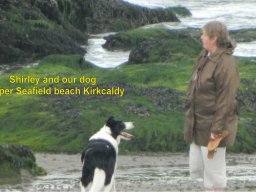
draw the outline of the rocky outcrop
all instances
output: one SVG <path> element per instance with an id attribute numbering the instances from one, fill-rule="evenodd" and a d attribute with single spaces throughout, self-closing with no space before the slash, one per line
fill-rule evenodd
<path id="1" fill-rule="evenodd" d="M 102 46 L 109 50 L 116 50 L 120 49 L 125 50 L 131 50 L 129 57 L 129 63 L 142 63 L 159 62 L 163 62 L 167 61 L 171 59 L 172 55 L 183 54 L 186 56 L 196 56 L 201 49 L 200 44 L 200 30 L 192 29 L 173 30 L 161 29 L 147 29 L 147 31 L 142 29 L 137 29 L 135 30 L 131 30 L 127 32 L 122 32 L 112 35 L 105 37 L 106 43 Z M 231 38 L 238 42 L 249 42 L 255 40 L 256 34 L 256 29 L 242 29 L 240 30 L 230 31 Z M 166 33 L 163 33 L 164 30 L 170 32 Z M 152 53 L 156 54 L 152 58 Z M 160 35 L 156 35 L 157 32 Z"/>
<path id="2" fill-rule="evenodd" d="M 153 29 L 138 29 L 119 33 L 112 35 L 105 38 L 106 42 L 103 47 L 110 50 L 123 49 L 127 50 L 131 50 L 129 57 L 129 63 L 134 64 L 144 63 L 161 62 L 170 62 L 173 57 L 182 57 L 184 54 L 184 57 L 195 57 L 200 51 L 201 47 L 199 39 L 195 38 L 198 33 L 197 31 L 181 30 L 154 29 Z"/>
<path id="3" fill-rule="evenodd" d="M 139 45 L 132 49 L 129 55 L 129 60 L 128 58 L 129 63 L 135 63 L 133 64 L 140 63 L 147 63 L 151 61 L 148 61 L 148 59 L 150 56 L 150 52 L 153 50 L 154 46 L 157 42 L 151 42 L 147 41 L 139 44 Z"/>
<path id="4" fill-rule="evenodd" d="M 60 13 L 58 9 L 58 4 L 56 0 L 34 0 L 32 4 L 36 7 L 38 7 L 43 14 L 48 18 L 51 20 L 58 21 L 56 22 L 61 23 L 62 18 L 61 17 Z"/>
<path id="5" fill-rule="evenodd" d="M 87 33 L 99 33 L 113 31 L 121 31 L 148 24 L 157 23 L 165 21 L 180 21 L 175 14 L 189 15 L 190 13 L 187 9 L 183 8 L 150 9 L 138 6 L 119 0 L 72 0 L 25 0 L 21 1 L 13 0 L 2 0 L 0 3 L 0 64 L 4 64 L 16 62 L 22 63 L 29 60 L 34 60 L 50 54 L 84 54 L 86 51 L 79 46 L 87 43 Z"/>
<path id="6" fill-rule="evenodd" d="M 234 30 L 230 31 L 230 36 L 238 42 L 246 42 L 255 41 L 256 37 L 256 29 L 241 29 L 239 30 Z"/>
<path id="7" fill-rule="evenodd" d="M 50 54 L 73 54 L 77 53 L 84 54 L 85 50 L 80 47 L 81 44 L 86 44 L 87 40 L 86 36 L 76 29 L 68 22 L 64 19 L 62 15 L 58 10 L 58 6 L 56 0 L 26 0 L 22 1 L 8 0 L 0 2 L 0 55 L 0 64 L 16 62 L 23 62 L 40 58 Z"/>
<path id="8" fill-rule="evenodd" d="M 3 182 L 13 180 L 19 181 L 19 180 L 21 176 L 21 172 L 25 171 L 32 176 L 46 175 L 46 171 L 42 168 L 37 166 L 35 157 L 33 153 L 30 149 L 25 146 L 21 145 L 13 145 L 7 144 L 9 145 L 0 145 L 0 181 Z"/>
<path id="9" fill-rule="evenodd" d="M 157 23 L 167 21 L 179 21 L 175 13 L 181 12 L 188 15 L 191 13 L 188 10 L 184 11 L 185 8 L 173 9 L 174 8 L 160 9 L 151 9 L 135 5 L 119 0 L 96 0 L 98 1 L 90 0 L 73 0 L 74 11 L 76 12 L 71 13 L 72 17 L 77 19 L 72 22 L 74 25 L 83 30 L 86 30 L 90 33 L 99 33 L 111 31 L 121 31 L 129 29 L 148 24 Z M 81 23 L 77 21 L 85 21 Z"/>

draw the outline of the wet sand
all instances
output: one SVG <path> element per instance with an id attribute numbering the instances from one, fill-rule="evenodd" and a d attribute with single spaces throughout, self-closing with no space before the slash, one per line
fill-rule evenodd
<path id="1" fill-rule="evenodd" d="M 118 164 L 116 174 L 116 190 L 125 192 L 132 191 L 204 191 L 202 180 L 196 181 L 189 179 L 188 160 L 188 154 L 182 153 L 178 153 L 174 154 L 170 153 L 146 153 L 148 154 L 132 155 L 120 155 L 118 158 Z M 234 154 L 227 154 L 227 163 L 228 185 L 226 191 L 256 191 L 256 155 Z M 67 187 L 69 183 L 71 191 L 79 191 L 79 179 L 81 175 L 81 167 L 80 154 L 75 155 L 57 154 L 36 154 L 38 164 L 46 169 L 48 173 L 47 177 L 56 176 L 64 179 L 71 177 L 72 182 L 66 181 Z"/>
<path id="2" fill-rule="evenodd" d="M 154 192 L 159 191 L 163 192 L 168 191 L 205 191 L 202 180 L 194 181 L 189 178 L 188 161 L 188 154 L 182 153 L 146 153 L 148 154 L 125 155 L 120 155 L 118 158 L 118 164 L 116 172 L 116 192 Z M 81 176 L 81 170 L 82 166 L 80 158 L 80 154 L 71 155 L 63 154 L 36 154 L 37 163 L 42 167 L 44 167 L 49 175 L 45 176 L 33 178 L 25 175 L 21 184 L 0 186 L 0 191 L 31 192 L 43 191 L 48 192 L 64 192 L 68 191 L 73 192 L 80 192 L 79 179 Z M 256 154 L 251 155 L 245 154 L 227 154 L 227 164 L 228 186 L 225 191 L 256 191 Z"/>

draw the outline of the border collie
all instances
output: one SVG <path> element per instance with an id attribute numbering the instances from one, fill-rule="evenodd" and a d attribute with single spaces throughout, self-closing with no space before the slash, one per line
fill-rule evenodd
<path id="1" fill-rule="evenodd" d="M 133 122 L 124 122 L 115 120 L 112 116 L 106 122 L 106 123 L 97 133 L 90 137 L 89 141 L 85 149 L 82 153 L 81 160 L 83 164 L 81 182 L 80 181 L 81 191 L 84 192 L 90 188 L 89 192 L 106 192 L 115 191 L 114 174 L 116 166 L 118 151 L 118 146 L 121 139 L 129 140 L 133 138 L 134 136 L 126 132 L 123 132 L 124 129 L 128 130 L 134 128 Z"/>

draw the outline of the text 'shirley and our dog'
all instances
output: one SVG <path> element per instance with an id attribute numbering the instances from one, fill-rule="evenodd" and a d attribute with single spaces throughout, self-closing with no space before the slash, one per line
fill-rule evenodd
<path id="1" fill-rule="evenodd" d="M 33 84 L 37 86 L 40 83 L 56 83 L 72 84 L 76 83 L 85 84 L 89 84 L 93 86 L 97 84 L 97 80 L 96 77 L 86 77 L 88 76 L 75 77 L 71 76 L 65 77 L 56 76 L 52 77 L 44 77 L 42 78 L 30 76 L 23 76 L 11 75 L 13 76 L 9 76 L 9 82 L 12 84 Z"/>
<path id="2" fill-rule="evenodd" d="M 5 95 L 15 94 L 20 95 L 52 95 L 50 94 L 57 95 L 99 95 L 118 96 L 122 97 L 125 91 L 124 88 L 119 87 L 107 87 L 109 88 L 99 87 L 96 84 L 98 80 L 94 77 L 88 77 L 84 76 L 78 77 L 62 77 L 58 76 L 52 77 L 44 77 L 40 79 L 39 77 L 25 76 L 14 76 L 14 75 L 9 77 L 9 82 L 12 84 L 34 84 L 34 87 L 28 87 L 30 88 L 19 86 L 15 88 L 0 88 L 0 96 Z M 52 83 L 56 84 L 60 83 L 69 84 L 73 84 L 77 83 L 82 84 L 88 86 L 81 87 L 76 85 L 75 87 L 66 88 L 52 87 L 48 87 L 48 83 Z M 39 83 L 47 84 L 47 87 L 39 87 Z"/>

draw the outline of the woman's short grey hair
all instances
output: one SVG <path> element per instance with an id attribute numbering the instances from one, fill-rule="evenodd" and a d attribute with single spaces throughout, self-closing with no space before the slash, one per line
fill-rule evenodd
<path id="1" fill-rule="evenodd" d="M 213 37 L 216 36 L 217 38 L 217 39 L 216 43 L 218 47 L 227 47 L 227 46 L 230 42 L 229 33 L 226 25 L 218 21 L 212 21 L 204 25 L 203 29 L 209 37 Z"/>

